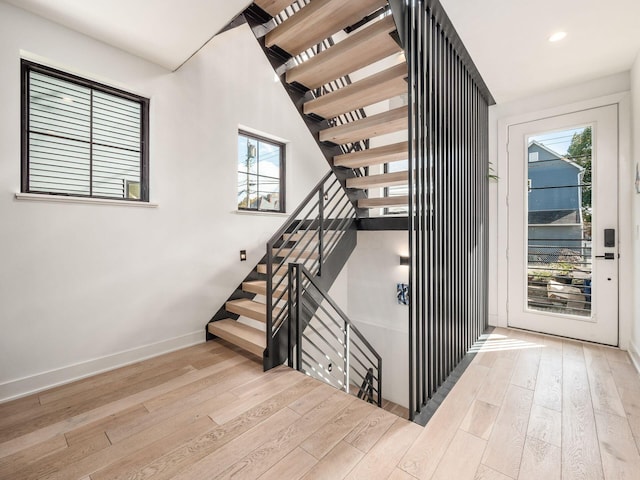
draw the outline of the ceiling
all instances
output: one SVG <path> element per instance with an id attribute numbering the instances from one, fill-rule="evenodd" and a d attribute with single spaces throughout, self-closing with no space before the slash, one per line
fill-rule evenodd
<path id="1" fill-rule="evenodd" d="M 56 22 L 67 27 L 143 58 L 171 70 L 177 68 L 248 5 L 252 0 L 4 0 L 9 3 Z"/>
<path id="2" fill-rule="evenodd" d="M 532 2 L 524 0 L 440 0 L 452 21 L 496 100 L 502 102 L 628 70 L 640 50 L 640 0 L 539 0 Z M 172 70 L 176 69 L 248 4 L 249 0 L 4 0 L 10 3 Z M 557 43 L 548 42 L 548 36 L 559 30 L 567 31 L 567 38 Z"/>
<path id="3" fill-rule="evenodd" d="M 503 102 L 621 72 L 630 70 L 640 50 L 640 0 L 468 0 L 440 0 L 497 102 Z M 549 43 L 548 37 L 558 31 L 565 31 L 569 35 L 559 43 Z"/>

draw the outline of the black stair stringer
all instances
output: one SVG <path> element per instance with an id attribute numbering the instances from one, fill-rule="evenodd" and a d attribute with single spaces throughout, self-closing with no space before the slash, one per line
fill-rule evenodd
<path id="1" fill-rule="evenodd" d="M 292 57 L 279 48 L 266 48 L 264 34 L 268 27 L 265 26 L 264 17 L 257 15 L 251 6 L 244 14 L 245 18 L 272 67 L 277 74 L 283 87 L 289 96 L 316 142 L 327 162 L 336 176 L 356 210 L 357 218 L 369 217 L 369 210 L 358 208 L 358 199 L 367 198 L 366 192 L 359 189 L 349 189 L 346 185 L 346 180 L 357 176 L 353 169 L 334 166 L 333 161 L 334 157 L 343 153 L 342 149 L 337 145 L 319 140 L 319 132 L 330 127 L 328 120 L 304 114 L 303 109 L 304 103 L 314 98 L 312 92 L 304 89 L 299 85 L 288 85 L 284 78 L 285 65 Z"/>
<path id="2" fill-rule="evenodd" d="M 331 287 L 340 273 L 356 246 L 357 240 L 357 227 L 354 222 L 345 232 L 333 251 L 325 260 L 322 266 L 321 275 L 317 277 L 317 281 L 324 290 L 328 291 Z M 295 326 L 286 322 L 274 333 L 273 342 L 273 352 L 266 351 L 263 360 L 263 366 L 265 371 L 276 366 L 283 364 L 288 357 L 288 341 L 289 335 L 288 328 L 291 328 L 291 336 L 295 344 L 296 335 Z M 307 317 L 302 319 L 303 330 L 310 321 L 311 315 L 307 315 Z"/>
<path id="3" fill-rule="evenodd" d="M 256 294 L 246 292 L 242 290 L 242 283 L 249 281 L 266 279 L 266 276 L 257 272 L 255 266 L 241 283 L 236 288 L 205 326 L 206 341 L 212 340 L 218 337 L 208 332 L 208 324 L 214 322 L 226 319 L 232 319 L 237 320 L 240 316 L 226 310 L 226 302 L 244 298 L 252 300 L 256 297 Z M 266 260 L 266 255 L 258 262 L 263 264 Z"/>

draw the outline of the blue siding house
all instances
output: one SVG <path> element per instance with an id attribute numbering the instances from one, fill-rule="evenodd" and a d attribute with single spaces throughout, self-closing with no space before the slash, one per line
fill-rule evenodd
<path id="1" fill-rule="evenodd" d="M 557 249 L 574 249 L 580 252 L 583 235 L 583 225 L 581 211 L 582 196 L 580 187 L 583 170 L 581 166 L 557 153 L 537 141 L 531 141 L 528 147 L 528 182 L 529 186 L 528 201 L 528 219 L 529 253 L 552 256 L 554 252 L 548 247 L 557 247 Z"/>

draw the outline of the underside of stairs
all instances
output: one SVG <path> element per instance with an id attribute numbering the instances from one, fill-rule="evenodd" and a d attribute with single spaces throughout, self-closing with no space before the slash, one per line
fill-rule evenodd
<path id="1" fill-rule="evenodd" d="M 407 65 L 398 39 L 397 28 L 387 0 L 313 0 L 283 1 L 257 0 L 245 15 L 271 63 L 335 173 L 349 191 L 361 217 L 377 216 L 392 213 L 406 214 L 408 199 L 408 174 L 407 169 L 408 147 Z"/>

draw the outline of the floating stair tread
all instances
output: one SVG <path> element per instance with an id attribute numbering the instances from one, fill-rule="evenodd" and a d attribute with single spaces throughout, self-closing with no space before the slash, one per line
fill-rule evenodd
<path id="1" fill-rule="evenodd" d="M 390 197 L 370 198 L 362 199 L 358 200 L 358 208 L 379 208 L 408 205 L 408 196 L 392 196 Z"/>
<path id="2" fill-rule="evenodd" d="M 376 175 L 357 177 L 347 179 L 347 188 L 356 188 L 363 189 L 394 186 L 407 185 L 408 181 L 408 171 L 400 171 L 398 172 L 394 172 Z"/>
<path id="3" fill-rule="evenodd" d="M 407 63 L 403 62 L 339 89 L 304 103 L 303 110 L 305 114 L 314 114 L 324 118 L 332 118 L 344 113 L 350 112 L 366 106 L 374 104 L 383 100 L 389 99 L 407 92 L 407 84 L 405 80 L 407 73 Z"/>
<path id="4" fill-rule="evenodd" d="M 287 233 L 283 234 L 283 240 L 288 241 L 298 241 L 302 239 L 308 240 L 313 237 L 317 236 L 317 230 L 306 230 L 304 231 L 300 231 L 293 233 Z"/>
<path id="5" fill-rule="evenodd" d="M 397 143 L 373 148 L 340 155 L 334 157 L 334 165 L 349 168 L 359 168 L 402 160 L 408 159 L 408 142 Z"/>
<path id="6" fill-rule="evenodd" d="M 263 322 L 266 322 L 266 306 L 265 304 L 248 299 L 239 299 L 235 300 L 226 301 L 225 309 L 229 312 Z"/>
<path id="7" fill-rule="evenodd" d="M 257 280 L 251 281 L 243 282 L 242 286 L 242 290 L 249 293 L 266 296 L 267 290 L 267 284 L 266 280 Z M 278 286 L 274 291 L 273 297 L 279 297 L 282 295 L 283 300 L 288 298 L 287 290 L 286 286 Z"/>
<path id="8" fill-rule="evenodd" d="M 297 82 L 311 89 L 319 87 L 329 82 L 403 50 L 389 34 L 396 29 L 395 23 L 392 16 L 388 16 L 366 28 L 360 30 L 326 50 L 321 52 L 310 59 L 288 71 L 285 79 L 289 83 Z"/>
<path id="9" fill-rule="evenodd" d="M 291 0 L 257 0 L 253 2 L 263 10 L 271 15 L 272 17 L 278 14 L 287 7 L 291 5 L 294 2 Z"/>
<path id="10" fill-rule="evenodd" d="M 275 272 L 279 267 L 279 271 L 274 275 L 277 276 L 284 276 L 288 274 L 288 273 L 286 265 L 274 264 L 273 265 L 273 272 Z M 258 264 L 257 268 L 257 272 L 263 274 L 267 274 L 267 265 L 265 264 Z"/>
<path id="11" fill-rule="evenodd" d="M 266 333 L 262 331 L 231 319 L 225 319 L 218 321 L 212 322 L 208 324 L 208 331 L 212 334 L 224 339 L 235 345 L 262 358 L 266 345 Z"/>
<path id="12" fill-rule="evenodd" d="M 278 257 L 285 257 L 289 254 L 289 261 L 298 261 L 295 259 L 301 259 L 318 258 L 318 250 L 313 250 L 298 248 L 293 248 L 283 248 L 277 253 Z"/>
<path id="13" fill-rule="evenodd" d="M 404 130 L 408 129 L 408 106 L 404 106 L 342 125 L 333 127 L 320 131 L 319 138 L 321 142 L 328 141 L 337 144 L 344 144 Z"/>
<path id="14" fill-rule="evenodd" d="M 369 14 L 387 4 L 387 0 L 314 0 L 267 34 L 265 40 L 266 47 L 277 46 L 292 55 L 296 55 L 313 46 L 337 32 L 357 22 Z"/>

